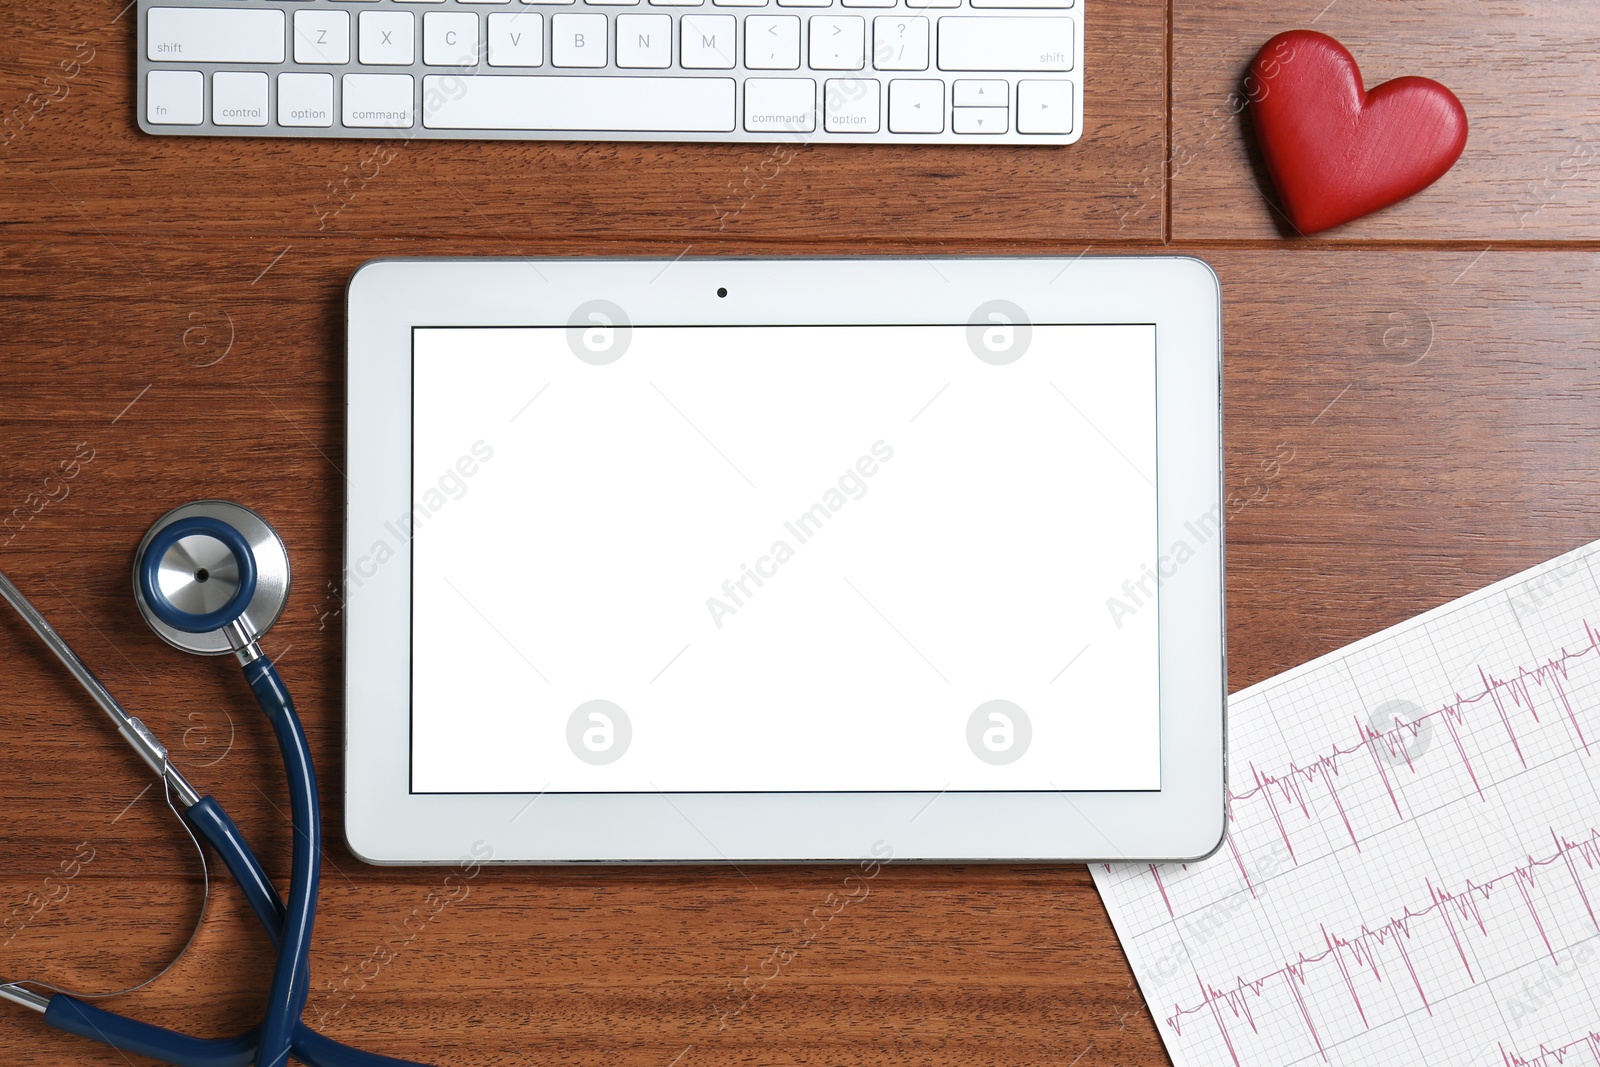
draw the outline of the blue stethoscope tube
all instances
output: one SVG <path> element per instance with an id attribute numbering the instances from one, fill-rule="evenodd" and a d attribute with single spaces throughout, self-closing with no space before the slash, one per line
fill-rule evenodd
<path id="1" fill-rule="evenodd" d="M 321 841 L 320 806 L 310 754 L 292 700 L 269 659 L 263 656 L 244 662 L 245 677 L 274 730 L 288 779 L 293 833 L 290 889 L 265 1013 L 259 1028 L 256 1067 L 284 1067 L 289 1057 L 292 1036 L 309 994 L 309 950 L 319 878 Z M 147 607 L 160 621 L 186 634 L 207 633 L 242 622 L 256 589 L 256 564 L 250 543 L 234 526 L 211 515 L 190 515 L 171 521 L 145 544 L 136 572 Z M 205 613 L 190 612 L 171 600 L 161 586 L 161 570 L 169 551 L 186 538 L 209 538 L 224 546 L 235 567 L 237 586 L 232 596 L 220 607 Z"/>
<path id="2" fill-rule="evenodd" d="M 289 894 L 266 1012 L 259 1032 L 256 1067 L 282 1067 L 287 1063 L 292 1038 L 309 994 L 309 954 L 320 873 L 321 837 L 320 803 L 313 765 L 304 732 L 288 693 L 270 660 L 264 657 L 244 664 L 244 676 L 275 731 L 287 774 L 293 833 Z"/>
<path id="3" fill-rule="evenodd" d="M 44 1016 L 47 1025 L 126 1051 L 153 1057 L 178 1067 L 241 1067 L 266 1061 L 257 1059 L 261 1027 L 234 1038 L 202 1039 L 127 1018 L 60 993 L 52 998 Z M 286 908 L 262 866 L 225 810 L 209 795 L 183 812 L 188 823 L 210 844 L 234 876 L 268 936 L 279 950 L 280 961 L 286 953 L 284 934 L 294 902 L 295 888 L 292 862 L 290 906 Z M 295 766 L 311 769 L 309 749 L 277 672 L 265 658 L 249 666 L 263 665 L 251 686 L 277 731 L 291 779 L 291 804 L 295 793 Z M 415 1063 L 351 1048 L 316 1033 L 301 1021 L 295 1010 L 290 1038 L 292 1056 L 314 1067 L 421 1067 Z M 301 794 L 318 808 L 315 785 Z M 302 838 L 299 819 L 295 819 L 296 839 Z M 278 727 L 280 720 L 288 723 L 288 729 Z M 300 953 L 309 949 L 309 937 Z"/>
<path id="4" fill-rule="evenodd" d="M 210 795 L 185 804 L 184 819 L 211 845 L 234 876 L 278 952 L 267 1007 L 259 1027 L 235 1038 L 203 1039 L 137 1021 L 58 992 L 42 1008 L 47 1025 L 126 1051 L 149 1056 L 179 1067 L 283 1067 L 291 1056 L 313 1067 L 421 1067 L 409 1061 L 359 1051 L 317 1034 L 300 1019 L 309 994 L 309 953 L 320 873 L 321 833 L 320 803 L 309 745 L 285 685 L 270 660 L 261 651 L 244 615 L 256 586 L 255 560 L 249 544 L 236 529 L 214 518 L 194 515 L 163 527 L 146 545 L 135 576 L 150 612 L 166 624 L 189 634 L 233 628 L 244 647 L 235 646 L 251 689 L 273 727 L 288 778 L 293 835 L 288 901 L 283 901 L 232 819 Z M 157 579 L 161 560 L 180 538 L 201 533 L 222 542 L 236 561 L 239 589 L 222 608 L 203 614 L 186 612 L 164 594 Z M 191 799 L 195 794 L 168 765 L 165 751 L 138 721 L 129 717 L 15 586 L 0 573 L 0 590 L 122 728 L 125 719 L 145 743 L 134 745 L 159 773 L 177 778 Z"/>

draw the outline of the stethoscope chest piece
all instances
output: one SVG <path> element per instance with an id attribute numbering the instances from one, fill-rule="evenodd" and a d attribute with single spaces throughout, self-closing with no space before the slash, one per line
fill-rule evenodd
<path id="1" fill-rule="evenodd" d="M 225 628 L 240 618 L 254 635 L 264 634 L 279 618 L 288 597 L 290 572 L 286 547 L 272 526 L 253 510 L 229 501 L 207 500 L 188 504 L 167 513 L 152 526 L 137 547 L 133 571 L 134 594 L 140 613 L 159 637 L 178 649 L 204 655 L 222 655 L 234 650 Z"/>

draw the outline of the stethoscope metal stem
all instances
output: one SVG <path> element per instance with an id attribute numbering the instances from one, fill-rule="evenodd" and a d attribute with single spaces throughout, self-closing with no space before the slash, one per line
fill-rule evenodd
<path id="1" fill-rule="evenodd" d="M 76 655 L 68 644 L 4 573 L 0 571 L 0 595 L 29 625 L 80 685 L 112 720 L 118 731 L 153 772 L 168 782 L 182 808 L 192 807 L 201 797 L 168 759 L 168 750 L 138 718 L 129 714 L 96 676 Z"/>
<path id="2" fill-rule="evenodd" d="M 14 984 L 0 984 L 0 998 L 42 1013 L 48 1009 L 50 998 Z"/>
<path id="3" fill-rule="evenodd" d="M 246 666 L 265 657 L 256 636 L 256 632 L 244 615 L 226 625 L 223 630 L 241 666 Z"/>

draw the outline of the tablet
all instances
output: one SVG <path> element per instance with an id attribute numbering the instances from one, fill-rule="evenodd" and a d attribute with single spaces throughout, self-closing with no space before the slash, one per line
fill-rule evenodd
<path id="1" fill-rule="evenodd" d="M 1225 704 L 1219 282 L 1205 262 L 1183 257 L 987 259 L 380 260 L 364 265 L 349 282 L 345 647 L 347 840 L 355 854 L 374 863 L 1179 859 L 1208 855 L 1223 837 Z"/>

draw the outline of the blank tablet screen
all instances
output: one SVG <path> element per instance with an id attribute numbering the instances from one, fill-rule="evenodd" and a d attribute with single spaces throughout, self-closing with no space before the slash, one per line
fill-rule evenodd
<path id="1" fill-rule="evenodd" d="M 420 328 L 414 331 L 413 508 L 387 525 L 394 544 L 412 543 L 412 791 L 429 793 L 1158 790 L 1160 783 L 1157 621 L 1156 340 L 1153 325 L 1009 325 L 1000 313 L 990 325 L 699 327 L 592 327 Z M 350 565 L 355 585 L 395 554 L 386 540 Z"/>

